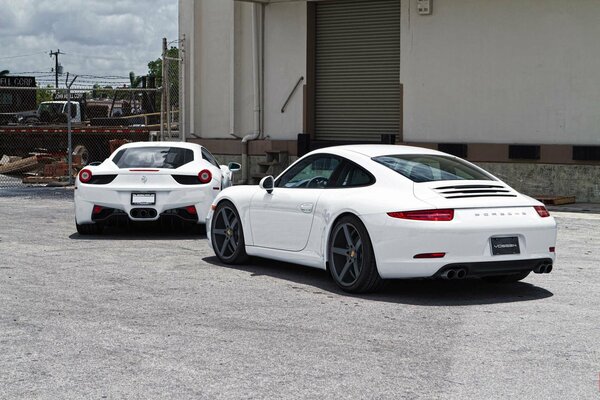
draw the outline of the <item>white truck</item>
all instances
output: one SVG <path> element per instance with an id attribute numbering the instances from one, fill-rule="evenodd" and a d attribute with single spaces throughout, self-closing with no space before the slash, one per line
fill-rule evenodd
<path id="1" fill-rule="evenodd" d="M 40 123 L 63 123 L 67 121 L 68 102 L 64 100 L 57 100 L 53 101 L 47 101 L 40 103 L 37 110 L 32 112 L 26 112 L 18 114 L 18 123 L 23 124 Z M 82 108 L 78 101 L 71 101 L 71 122 L 75 124 L 83 122 Z"/>

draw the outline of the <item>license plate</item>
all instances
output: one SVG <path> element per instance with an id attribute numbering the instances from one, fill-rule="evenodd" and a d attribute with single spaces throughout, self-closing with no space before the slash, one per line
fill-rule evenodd
<path id="1" fill-rule="evenodd" d="M 131 204 L 134 205 L 154 205 L 155 203 L 155 193 L 132 193 L 131 198 Z"/>
<path id="2" fill-rule="evenodd" d="M 520 250 L 518 237 L 498 237 L 494 238 L 491 238 L 491 245 L 492 255 L 501 255 L 520 254 Z"/>

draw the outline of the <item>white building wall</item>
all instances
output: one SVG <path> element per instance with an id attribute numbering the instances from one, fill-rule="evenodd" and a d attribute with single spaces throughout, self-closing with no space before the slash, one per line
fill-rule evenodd
<path id="1" fill-rule="evenodd" d="M 206 138 L 223 138 L 230 137 L 232 103 L 231 94 L 233 59 L 232 59 L 234 7 L 234 1 L 212 0 L 195 1 L 195 41 L 194 68 L 196 77 L 193 88 L 194 100 L 193 123 L 194 134 Z"/>
<path id="2" fill-rule="evenodd" d="M 434 0 L 433 15 L 421 16 L 416 13 L 416 0 L 402 0 L 401 81 L 404 85 L 404 137 L 405 141 L 567 144 L 600 144 L 600 46 L 600 2 L 596 0 Z"/>
<path id="3" fill-rule="evenodd" d="M 402 5 L 401 28 L 401 65 L 400 80 L 404 87 L 403 132 L 405 141 L 424 142 L 524 143 L 600 145 L 600 47 L 600 0 L 433 0 L 433 15 L 421 16 L 416 13 L 416 0 L 399 0 Z M 180 32 L 191 32 L 186 26 L 192 25 L 194 54 L 189 90 L 192 107 L 191 133 L 207 138 L 231 138 L 230 133 L 242 135 L 253 130 L 252 53 L 251 3 L 228 0 L 180 0 Z M 303 111 L 303 90 L 295 93 L 285 113 L 279 110 L 300 76 L 306 77 L 307 26 L 306 1 L 272 3 L 265 6 L 264 91 L 264 133 L 274 139 L 293 139 L 302 131 Z M 194 16 L 193 25 L 185 15 L 191 2 Z"/>
<path id="4" fill-rule="evenodd" d="M 192 106 L 190 132 L 201 138 L 232 138 L 231 133 L 242 136 L 252 132 L 254 127 L 253 80 L 252 3 L 229 0 L 180 0 L 180 32 L 191 38 L 195 51 L 191 57 L 193 64 L 186 77 L 191 79 L 186 88 L 189 93 L 186 100 Z M 306 2 L 300 2 L 269 4 L 265 6 L 264 27 L 264 134 L 274 139 L 295 139 L 298 133 L 302 133 L 303 115 L 303 92 L 301 87 L 296 91 L 284 114 L 279 111 L 300 76 L 306 77 Z"/>
<path id="5" fill-rule="evenodd" d="M 281 108 L 300 77 L 306 78 L 307 26 L 307 7 L 305 2 L 292 2 L 290 3 L 273 3 L 266 6 L 265 12 L 265 92 L 264 96 L 265 104 L 264 126 L 265 134 L 273 139 L 288 140 L 296 139 L 298 133 L 302 133 L 303 125 L 303 91 L 301 85 L 291 99 L 284 113 L 281 113 Z"/>

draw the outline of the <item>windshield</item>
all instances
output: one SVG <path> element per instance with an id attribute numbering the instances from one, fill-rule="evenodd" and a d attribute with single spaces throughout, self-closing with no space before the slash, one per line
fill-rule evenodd
<path id="1" fill-rule="evenodd" d="M 423 182 L 456 180 L 494 180 L 493 177 L 479 170 L 459 159 L 451 157 L 436 155 L 389 155 L 385 156 L 374 157 L 373 160 L 393 170 L 417 183 Z"/>
<path id="2" fill-rule="evenodd" d="M 118 152 L 112 160 L 119 168 L 157 168 L 176 169 L 194 160 L 193 150 L 189 149 L 174 147 L 139 147 L 124 149 Z"/>
<path id="3" fill-rule="evenodd" d="M 39 105 L 39 109 L 38 112 L 40 113 L 44 112 L 48 112 L 51 114 L 58 114 L 62 112 L 63 103 L 43 103 Z"/>

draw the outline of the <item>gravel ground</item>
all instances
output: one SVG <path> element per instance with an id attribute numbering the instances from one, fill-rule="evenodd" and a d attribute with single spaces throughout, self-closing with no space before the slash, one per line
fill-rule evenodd
<path id="1" fill-rule="evenodd" d="M 478 281 L 455 282 L 407 281 L 390 283 L 380 295 L 350 296 L 338 291 L 325 272 L 256 258 L 248 265 L 233 267 L 219 265 L 203 236 L 136 230 L 114 230 L 100 237 L 83 238 L 74 231 L 72 191 L 61 189 L 0 191 L 0 398 L 86 399 L 157 398 L 189 399 L 302 398 L 337 399 L 433 399 L 600 399 L 600 276 L 600 213 L 554 213 L 559 223 L 558 260 L 551 275 L 530 275 L 523 283 L 490 286 Z"/>

